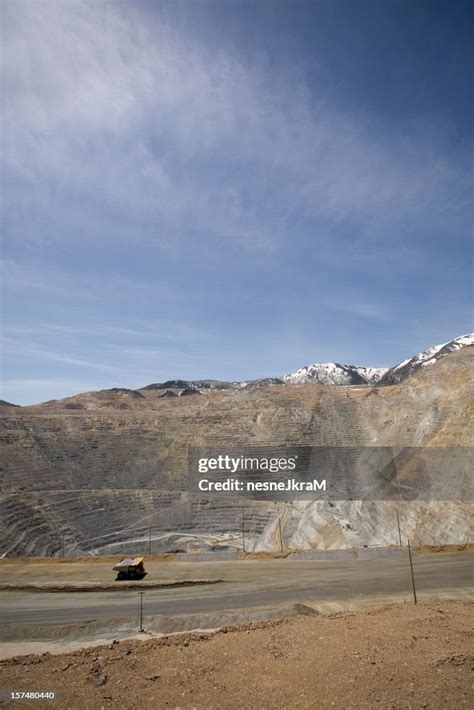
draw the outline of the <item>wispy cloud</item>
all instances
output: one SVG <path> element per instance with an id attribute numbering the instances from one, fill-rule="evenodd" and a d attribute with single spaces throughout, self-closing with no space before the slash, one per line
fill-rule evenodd
<path id="1" fill-rule="evenodd" d="M 119 341 L 124 338 L 129 342 L 135 341 L 162 342 L 192 343 L 209 335 L 194 327 L 164 319 L 147 321 L 138 319 L 134 321 L 134 327 L 130 327 L 90 322 L 86 324 L 73 323 L 65 324 L 42 321 L 26 324 L 4 324 L 2 330 L 4 336 L 37 338 L 46 337 L 57 337 L 66 338 L 71 336 L 77 338 L 99 339 L 101 341 Z"/>
<path id="2" fill-rule="evenodd" d="M 120 367 L 107 365 L 102 362 L 88 360 L 81 357 L 75 357 L 62 352 L 58 352 L 41 346 L 34 343 L 28 344 L 23 340 L 17 340 L 13 338 L 5 337 L 3 340 L 3 348 L 4 354 L 8 353 L 32 360 L 39 360 L 43 359 L 52 362 L 106 372 L 117 375 L 120 371 Z"/>
<path id="3" fill-rule="evenodd" d="M 324 90 L 310 93 L 302 80 L 294 86 L 285 78 L 278 84 L 265 67 L 251 66 L 231 52 L 214 55 L 191 37 L 178 33 L 157 14 L 146 24 L 139 8 L 120 3 L 58 2 L 39 3 L 5 0 L 3 7 L 6 32 L 4 93 L 5 169 L 13 194 L 21 185 L 23 200 L 10 205 L 11 236 L 20 224 L 25 239 L 25 213 L 33 217 L 26 231 L 29 239 L 66 241 L 80 231 L 83 237 L 158 243 L 171 249 L 192 239 L 235 242 L 247 248 L 269 250 L 294 237 L 293 216 L 330 220 L 335 226 L 348 219 L 361 222 L 373 239 L 390 222 L 401 238 L 407 222 L 414 222 L 429 209 L 433 220 L 450 220 L 463 198 L 458 189 L 464 175 L 431 142 L 420 140 L 420 135 L 383 137 L 376 135 L 367 117 L 346 114 L 324 102 Z M 324 243 L 322 233 L 313 238 Z M 58 204 L 57 190 L 63 191 Z"/>

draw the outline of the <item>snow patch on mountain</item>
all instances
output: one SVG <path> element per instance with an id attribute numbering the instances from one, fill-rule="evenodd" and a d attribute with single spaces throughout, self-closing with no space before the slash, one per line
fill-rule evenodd
<path id="1" fill-rule="evenodd" d="M 384 374 L 388 368 L 364 367 L 355 366 L 354 369 L 365 379 L 368 384 L 374 384 L 379 381 Z"/>
<path id="2" fill-rule="evenodd" d="M 375 384 L 383 375 L 386 371 L 386 368 L 365 367 L 335 363 L 316 363 L 301 368 L 292 373 L 288 373 L 281 378 L 285 383 L 296 384 L 314 383 L 338 385 L 346 385 Z"/>
<path id="3" fill-rule="evenodd" d="M 464 347 L 474 345 L 474 333 L 470 333 L 456 338 L 447 342 L 432 346 L 403 361 L 386 371 L 379 381 L 380 385 L 397 383 L 409 376 L 419 369 L 434 364 L 443 357 Z"/>

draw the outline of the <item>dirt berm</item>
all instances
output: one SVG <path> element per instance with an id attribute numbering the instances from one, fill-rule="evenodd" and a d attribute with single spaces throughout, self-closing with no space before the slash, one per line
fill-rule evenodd
<path id="1" fill-rule="evenodd" d="M 116 582 L 112 584 L 104 583 L 64 583 L 60 584 L 56 583 L 21 583 L 0 583 L 0 591 L 9 591 L 13 592 L 18 591 L 53 592 L 84 592 L 117 591 L 127 589 L 155 589 L 188 586 L 217 584 L 223 581 L 219 579 L 204 579 L 194 580 L 180 580 L 157 582 L 144 582 L 130 581 Z"/>

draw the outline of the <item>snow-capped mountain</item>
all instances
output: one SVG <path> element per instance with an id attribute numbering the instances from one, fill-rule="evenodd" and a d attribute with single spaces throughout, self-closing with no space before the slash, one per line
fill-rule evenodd
<path id="1" fill-rule="evenodd" d="M 317 363 L 300 368 L 295 372 L 284 375 L 281 379 L 286 383 L 297 384 L 312 383 L 316 383 L 338 385 L 347 385 L 374 384 L 379 381 L 386 371 L 386 368 L 365 367 L 335 363 Z"/>
<path id="2" fill-rule="evenodd" d="M 180 389 L 185 390 L 223 390 L 264 387 L 270 385 L 297 384 L 315 383 L 346 386 L 351 385 L 386 385 L 398 383 L 420 368 L 431 365 L 441 358 L 464 347 L 474 345 L 474 334 L 468 334 L 456 338 L 448 342 L 433 346 L 390 368 L 382 368 L 350 365 L 335 363 L 316 363 L 301 368 L 293 372 L 284 375 L 280 378 L 270 377 L 246 381 L 192 380 L 175 379 L 160 383 L 154 383 L 142 388 L 144 390 Z"/>
<path id="3" fill-rule="evenodd" d="M 432 365 L 441 358 L 464 347 L 474 345 L 474 334 L 470 333 L 456 338 L 448 342 L 433 346 L 390 368 L 382 368 L 348 365 L 336 363 L 317 363 L 303 367 L 282 377 L 283 382 L 294 384 L 316 383 L 338 385 L 358 385 L 362 384 L 381 385 L 393 384 L 401 381 L 420 368 Z"/>
<path id="4" fill-rule="evenodd" d="M 474 333 L 470 333 L 456 338 L 448 342 L 433 346 L 403 361 L 391 368 L 387 370 L 379 380 L 378 385 L 394 384 L 400 382 L 420 368 L 430 366 L 434 364 L 443 357 L 464 347 L 474 345 Z"/>

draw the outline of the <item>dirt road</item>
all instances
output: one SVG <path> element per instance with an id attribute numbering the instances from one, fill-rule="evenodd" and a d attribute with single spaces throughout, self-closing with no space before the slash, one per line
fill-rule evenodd
<path id="1" fill-rule="evenodd" d="M 145 616 L 193 614 L 304 602 L 322 603 L 334 600 L 353 600 L 386 596 L 397 600 L 411 599 L 411 582 L 407 559 L 403 557 L 394 559 L 324 561 L 279 559 L 225 562 L 150 564 L 148 578 L 188 579 L 194 577 L 224 580 L 208 586 L 188 586 L 169 589 L 151 589 L 146 592 L 145 605 Z M 135 620 L 137 613 L 137 590 L 119 589 L 115 592 L 1 592 L 0 597 L 0 628 L 11 635 L 13 625 L 60 623 L 131 617 Z M 428 600 L 440 592 L 454 596 L 458 593 L 466 592 L 473 587 L 473 555 L 434 555 L 415 558 L 415 572 L 419 601 Z M 75 580 L 82 580 L 87 573 L 87 566 L 75 563 Z M 111 574 L 108 568 L 95 573 L 104 580 L 103 574 L 110 578 Z M 36 579 L 32 571 L 30 579 Z"/>

